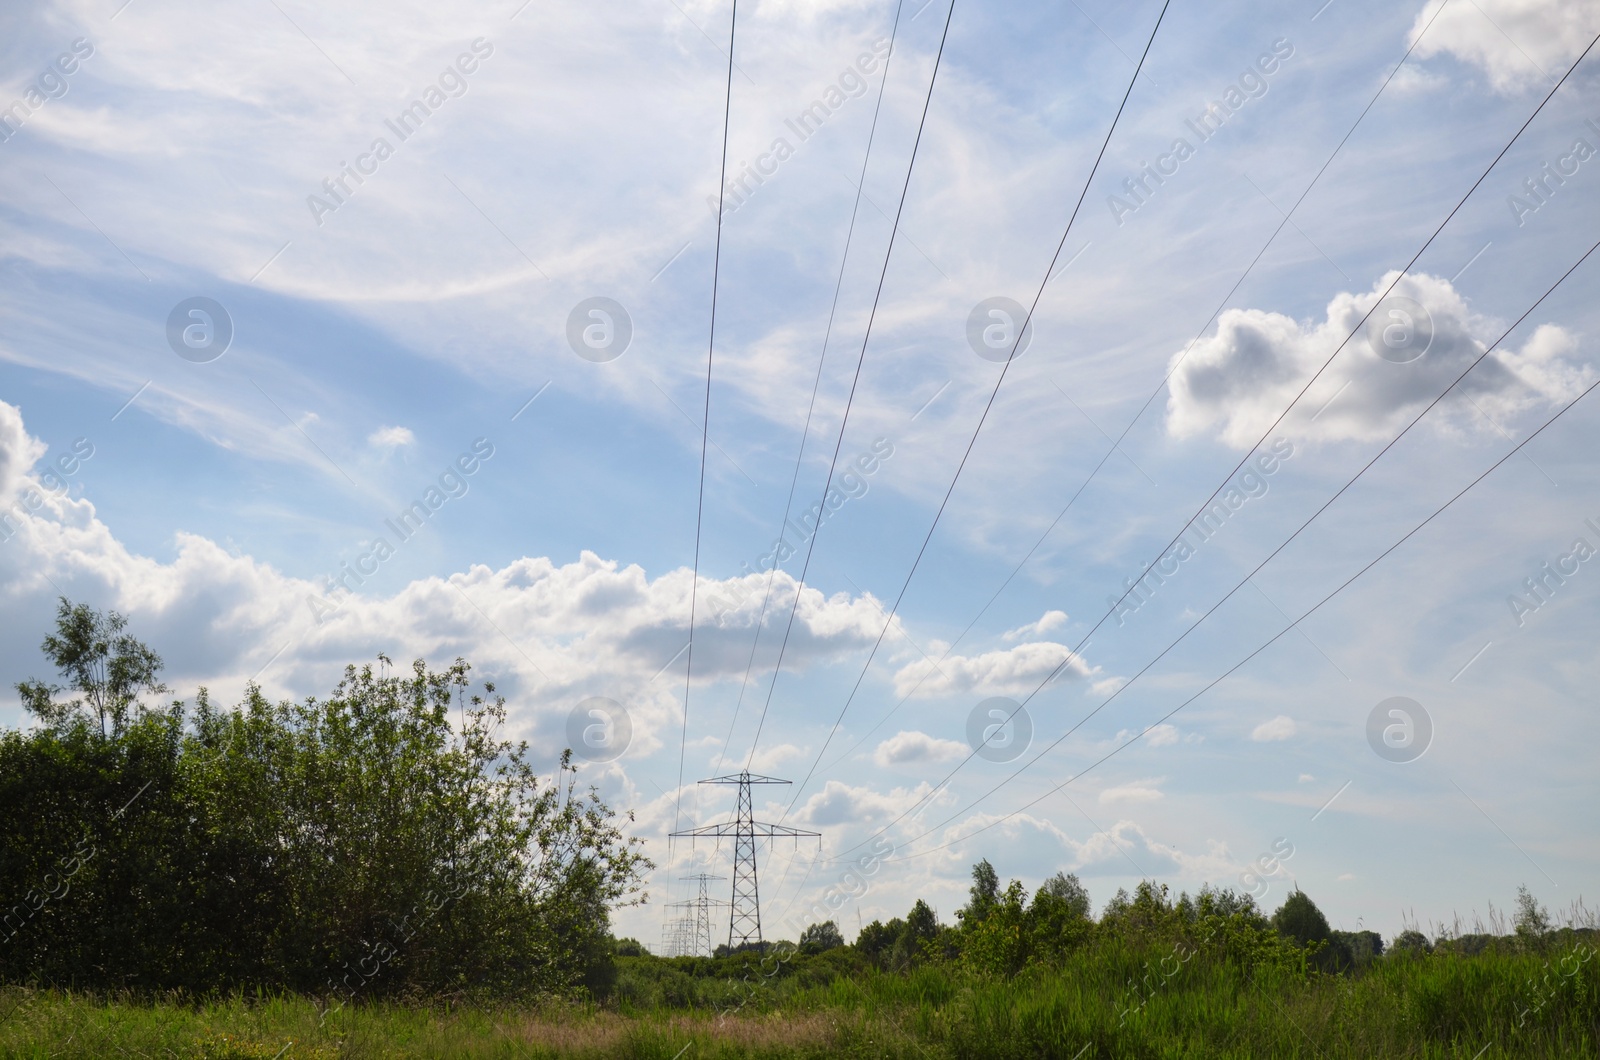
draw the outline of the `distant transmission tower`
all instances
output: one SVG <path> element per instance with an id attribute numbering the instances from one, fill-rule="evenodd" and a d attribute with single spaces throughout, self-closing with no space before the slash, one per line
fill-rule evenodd
<path id="1" fill-rule="evenodd" d="M 669 957 L 692 955 L 694 943 L 695 920 L 691 917 L 677 917 L 670 920 L 663 928 L 662 956 Z M 672 908 L 689 905 L 693 903 L 675 903 Z"/>
<path id="2" fill-rule="evenodd" d="M 733 949 L 752 943 L 759 946 L 762 942 L 756 859 L 756 840 L 763 837 L 820 838 L 820 833 L 754 820 L 751 786 L 758 784 L 789 784 L 789 781 L 743 772 L 738 774 L 703 780 L 701 784 L 738 785 L 736 816 L 733 821 L 672 833 L 673 837 L 732 837 L 734 841 L 734 867 L 730 908 L 729 948 Z"/>
<path id="3" fill-rule="evenodd" d="M 675 905 L 691 908 L 695 911 L 695 927 L 693 939 L 693 955 L 709 957 L 713 955 L 711 910 L 713 906 L 722 906 L 728 903 L 709 897 L 707 886 L 709 881 L 727 879 L 723 877 L 701 873 L 680 878 L 685 881 L 697 881 L 699 885 L 698 895 L 695 899 Z"/>

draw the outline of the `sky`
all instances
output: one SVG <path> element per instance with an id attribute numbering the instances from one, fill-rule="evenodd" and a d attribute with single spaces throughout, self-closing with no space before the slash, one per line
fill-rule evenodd
<path id="1" fill-rule="evenodd" d="M 350 662 L 465 659 L 508 698 L 508 731 L 547 775 L 563 751 L 646 843 L 649 903 L 616 912 L 614 930 L 657 946 L 692 873 L 732 874 L 731 846 L 667 833 L 730 820 L 735 788 L 695 782 L 744 770 L 793 782 L 754 789 L 758 819 L 820 834 L 761 846 L 762 915 L 770 939 L 831 916 L 848 936 L 925 898 L 950 922 L 980 858 L 1031 889 L 1058 870 L 1079 875 L 1097 906 L 1140 882 L 1249 891 L 1269 911 L 1298 885 L 1342 928 L 1396 932 L 1505 908 L 1523 883 L 1553 910 L 1596 895 L 1600 546 L 1600 298 L 1600 54 L 1600 8 L 1551 0 L 1305 0 L 1213 6 L 1140 0 L 1019 3 L 745 0 L 733 26 L 723 0 L 647 0 L 621 5 L 239 4 L 66 0 L 6 6 L 0 29 L 0 725 L 29 726 L 13 686 L 48 671 L 39 647 L 60 596 L 119 612 L 163 658 L 174 695 L 237 702 L 251 680 L 273 699 L 327 694 Z"/>

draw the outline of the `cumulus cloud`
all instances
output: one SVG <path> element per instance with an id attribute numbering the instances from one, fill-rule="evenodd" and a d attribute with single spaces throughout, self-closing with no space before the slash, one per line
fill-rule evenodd
<path id="1" fill-rule="evenodd" d="M 852 786 L 837 780 L 829 780 L 821 791 L 810 796 L 792 816 L 795 820 L 818 826 L 849 824 L 858 826 L 886 823 L 925 798 L 931 790 L 931 785 L 923 781 L 915 789 L 895 788 L 888 792 L 880 792 L 868 786 Z M 937 803 L 948 801 L 951 796 L 947 792 L 933 801 Z"/>
<path id="2" fill-rule="evenodd" d="M 378 449 L 391 450 L 413 444 L 415 440 L 413 432 L 408 428 L 401 426 L 386 426 L 381 427 L 370 434 L 367 439 L 368 444 Z"/>
<path id="3" fill-rule="evenodd" d="M 1300 401 L 1300 414 L 1286 418 L 1279 430 L 1299 437 L 1328 440 L 1389 438 L 1451 383 L 1503 328 L 1474 313 L 1446 279 L 1420 274 L 1401 278 L 1386 302 L 1345 346 L 1337 360 Z M 1363 293 L 1341 292 L 1329 303 L 1323 322 L 1298 322 L 1282 314 L 1256 309 L 1233 309 L 1221 314 L 1215 334 L 1195 345 L 1187 357 L 1174 355 L 1167 413 L 1167 430 L 1177 438 L 1212 432 L 1223 444 L 1242 449 L 1254 444 L 1396 278 L 1392 271 Z M 1438 428 L 1495 434 L 1505 419 L 1531 407 L 1558 403 L 1575 395 L 1592 377 L 1590 370 L 1576 363 L 1577 341 L 1566 329 L 1548 324 L 1538 327 L 1520 349 L 1502 347 L 1475 368 L 1429 418 Z M 1400 297 L 1421 305 L 1431 323 L 1431 337 L 1420 356 L 1402 363 L 1380 357 L 1366 335 L 1375 328 L 1411 328 Z M 1426 333 L 1419 330 L 1390 332 L 1398 338 Z"/>
<path id="4" fill-rule="evenodd" d="M 9 505 L 17 493 L 23 480 L 46 449 L 45 444 L 27 434 L 20 409 L 0 400 L 0 506 Z"/>
<path id="5" fill-rule="evenodd" d="M 1024 642 L 1011 648 L 970 657 L 951 655 L 937 661 L 920 659 L 907 664 L 894 674 L 895 693 L 902 697 L 914 695 L 923 698 L 975 692 L 986 695 L 1029 694 L 1064 661 L 1061 676 L 1072 675 L 1086 677 L 1099 672 L 1065 646 L 1054 642 Z"/>
<path id="6" fill-rule="evenodd" d="M 1559 78 L 1598 30 L 1593 6 L 1561 0 L 1474 0 L 1469 4 L 1451 4 L 1441 13 L 1448 0 L 1429 0 L 1417 16 L 1408 36 L 1408 43 L 1417 43 L 1415 55 L 1422 60 L 1446 54 L 1485 72 L 1494 91 L 1509 95 L 1550 83 L 1551 78 Z"/>
<path id="7" fill-rule="evenodd" d="M 1207 839 L 1204 852 L 1190 852 L 1152 838 L 1137 822 L 1123 819 L 1079 839 L 1048 818 L 1022 813 L 1005 818 L 998 814 L 976 814 L 947 829 L 940 842 L 948 842 L 973 833 L 978 827 L 993 826 L 989 831 L 979 833 L 970 849 L 961 849 L 964 843 L 950 849 L 944 860 L 951 868 L 969 866 L 984 838 L 997 832 L 1012 840 L 1021 840 L 1028 850 L 1052 842 L 1066 854 L 1066 869 L 1084 876 L 1125 875 L 1132 866 L 1142 875 L 1175 876 L 1187 880 L 1234 879 L 1242 867 L 1232 858 L 1225 843 Z"/>
<path id="8" fill-rule="evenodd" d="M 1262 742 L 1281 741 L 1289 739 L 1295 735 L 1297 728 L 1295 721 L 1287 716 L 1280 715 L 1258 725 L 1252 730 L 1251 737 L 1253 741 Z"/>
<path id="9" fill-rule="evenodd" d="M 1058 610 L 1048 610 L 1039 620 L 1002 633 L 1002 638 L 1010 643 L 1026 638 L 1033 638 L 1041 637 L 1064 624 L 1068 618 L 1065 612 Z"/>
<path id="10" fill-rule="evenodd" d="M 588 550 L 566 565 L 541 557 L 523 557 L 498 568 L 478 564 L 446 577 L 421 577 L 385 595 L 351 580 L 352 593 L 284 573 L 191 532 L 175 534 L 173 558 L 163 561 L 130 551 L 100 518 L 92 502 L 38 489 L 36 506 L 11 508 L 0 558 L 0 582 L 8 591 L 8 620 L 25 629 L 45 629 L 57 591 L 128 615 L 138 635 L 163 653 L 175 688 L 207 684 L 226 696 L 259 671 L 268 689 L 297 696 L 327 691 L 347 664 L 383 651 L 396 658 L 425 657 L 439 664 L 461 655 L 498 680 L 515 705 L 514 726 L 564 740 L 565 713 L 581 698 L 599 694 L 622 702 L 633 716 L 635 749 L 643 753 L 659 745 L 658 731 L 674 736 L 680 700 L 663 673 L 682 674 L 692 572 L 678 568 L 651 578 L 642 568 L 603 559 Z M 842 594 L 827 597 L 779 575 L 768 622 L 785 621 L 796 590 L 802 592 L 784 665 L 802 667 L 866 647 L 876 637 L 881 619 L 875 602 Z M 749 661 L 749 622 L 696 628 L 695 681 L 709 684 L 742 676 Z M 43 451 L 12 406 L 0 404 L 0 481 L 13 490 Z M 31 648 L 8 642 L 0 647 L 7 672 L 24 672 L 38 663 Z M 790 744 L 766 749 L 762 762 L 779 763 L 804 754 Z M 701 578 L 700 593 L 723 590 L 727 583 Z"/>
<path id="11" fill-rule="evenodd" d="M 910 763 L 954 761 L 965 757 L 970 750 L 967 745 L 957 741 L 937 738 L 918 731 L 902 731 L 880 743 L 874 752 L 874 762 L 885 767 Z"/>
<path id="12" fill-rule="evenodd" d="M 808 749 L 789 743 L 759 747 L 752 758 L 750 767 L 755 773 L 770 773 L 785 763 L 806 757 Z"/>

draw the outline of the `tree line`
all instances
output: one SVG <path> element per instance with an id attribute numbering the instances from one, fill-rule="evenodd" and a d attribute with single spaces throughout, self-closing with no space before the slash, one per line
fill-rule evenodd
<path id="1" fill-rule="evenodd" d="M 160 656 L 127 633 L 125 618 L 61 599 L 55 629 L 41 645 L 65 684 L 30 679 L 16 689 L 37 725 L 0 736 L 0 982 L 92 989 L 292 991 L 326 998 L 329 1007 L 388 996 L 602 992 L 613 961 L 609 909 L 643 899 L 638 888 L 650 864 L 594 789 L 581 792 L 566 754 L 555 777 L 536 777 L 525 745 L 497 737 L 507 711 L 491 682 L 474 687 L 464 660 L 436 671 L 419 659 L 405 672 L 380 655 L 375 665 L 350 666 L 329 697 L 270 703 L 253 682 L 233 707 L 218 707 L 202 687 L 193 701 L 145 702 L 166 694 Z"/>

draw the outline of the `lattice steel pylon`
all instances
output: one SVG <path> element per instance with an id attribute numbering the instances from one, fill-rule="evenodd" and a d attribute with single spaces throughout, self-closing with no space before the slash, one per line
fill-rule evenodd
<path id="1" fill-rule="evenodd" d="M 692 917 L 678 917 L 671 920 L 663 926 L 663 934 L 662 955 L 668 957 L 684 956 L 692 953 L 695 924 Z M 691 903 L 677 903 L 675 905 L 687 905 Z"/>
<path id="2" fill-rule="evenodd" d="M 728 903 L 709 897 L 707 885 L 709 881 L 727 879 L 724 877 L 701 873 L 679 878 L 685 881 L 699 881 L 699 895 L 693 900 L 673 905 L 693 909 L 695 913 L 695 927 L 693 941 L 693 955 L 712 957 L 714 953 L 711 930 L 711 907 L 724 905 Z"/>
<path id="3" fill-rule="evenodd" d="M 789 784 L 790 781 L 753 774 L 746 772 L 698 781 L 702 784 L 738 785 L 736 814 L 734 821 L 671 833 L 675 837 L 734 837 L 734 867 L 730 908 L 729 947 L 734 949 L 747 944 L 762 945 L 761 925 L 755 852 L 757 838 L 819 838 L 821 833 L 753 820 L 751 786 L 759 784 Z"/>

